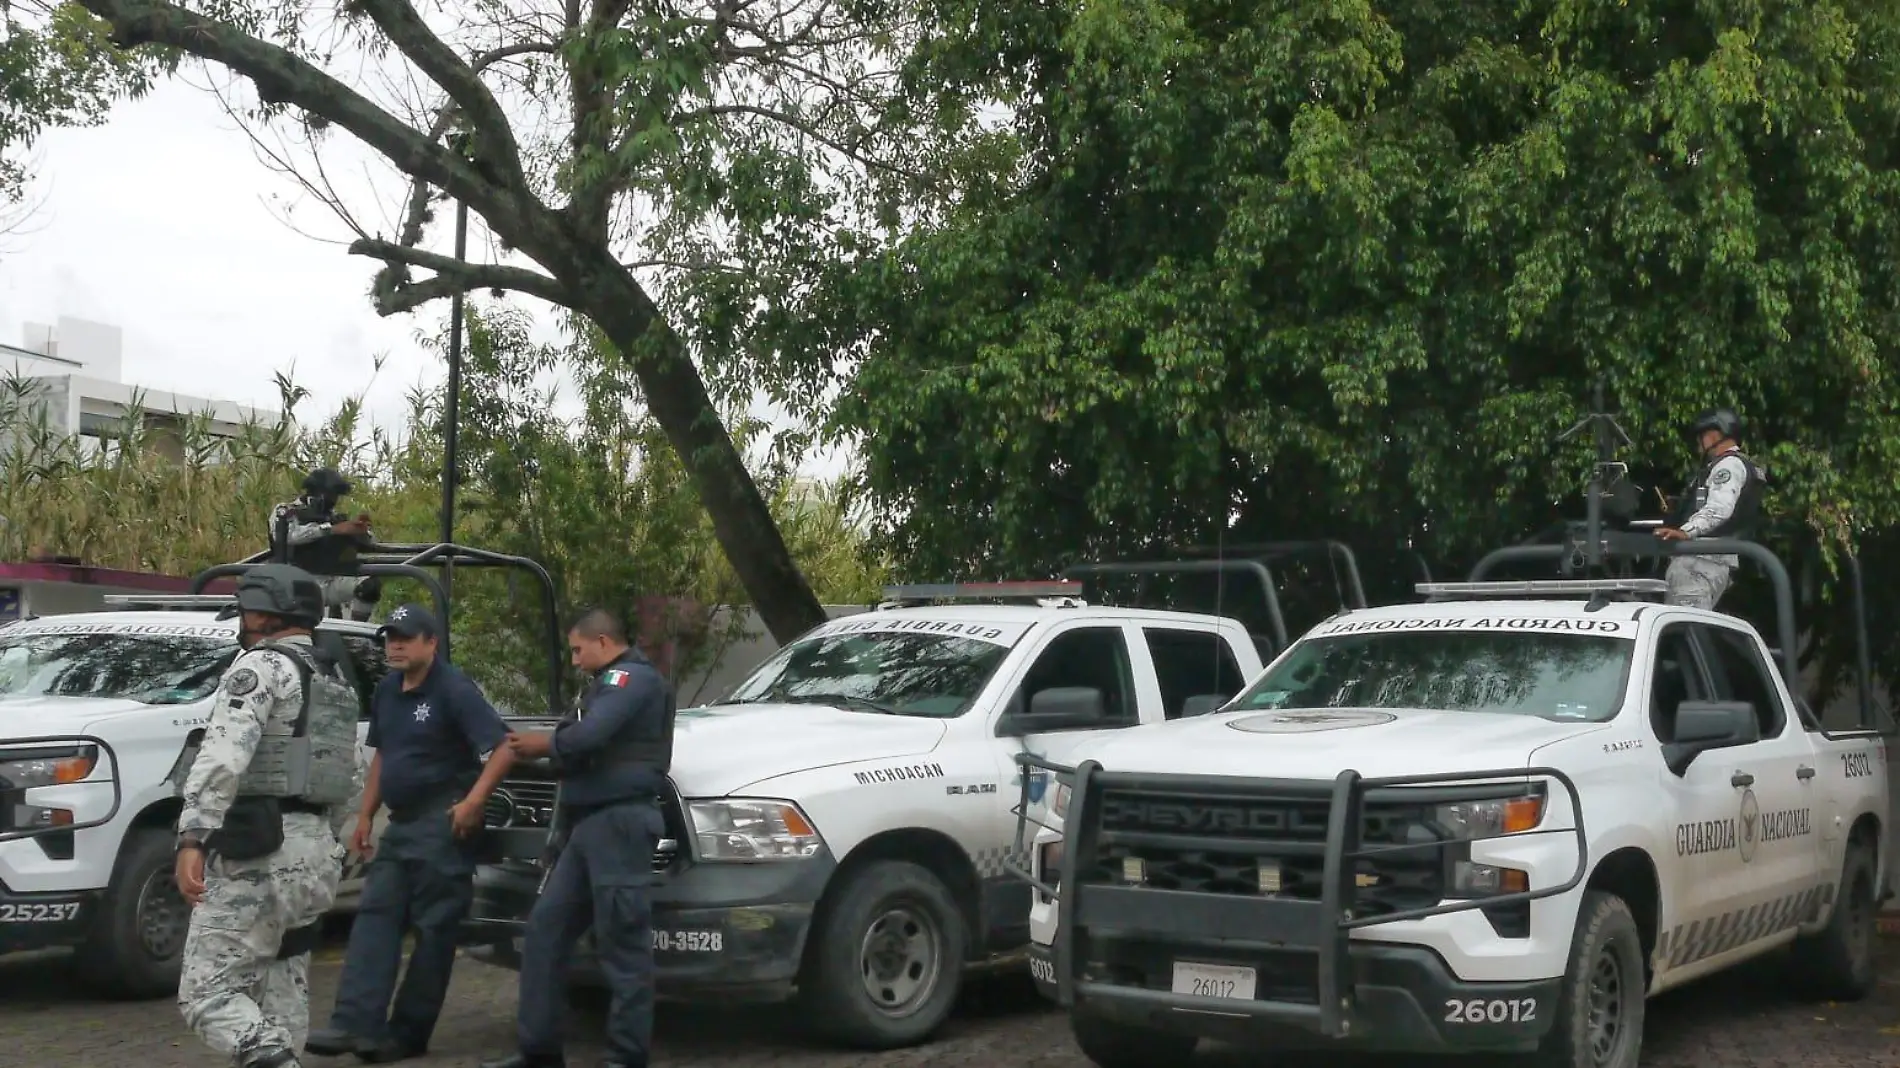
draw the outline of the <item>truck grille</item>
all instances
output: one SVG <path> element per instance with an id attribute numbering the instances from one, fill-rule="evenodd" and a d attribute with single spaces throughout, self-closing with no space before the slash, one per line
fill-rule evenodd
<path id="1" fill-rule="evenodd" d="M 547 829 L 552 822 L 558 785 L 550 778 L 519 776 L 505 779 L 490 797 L 485 809 L 485 826 L 496 829 Z M 684 840 L 685 825 L 683 811 L 676 794 L 669 785 L 661 804 L 667 830 L 655 849 L 654 871 L 663 872 L 672 868 L 681 857 L 680 843 Z"/>
<path id="2" fill-rule="evenodd" d="M 1104 836 L 1081 879 L 1095 884 L 1126 885 L 1137 860 L 1141 884 L 1152 888 L 1215 894 L 1319 900 L 1323 891 L 1324 857 L 1329 801 L 1320 798 L 1198 797 L 1107 789 L 1095 809 Z M 1354 860 L 1353 914 L 1365 916 L 1436 905 L 1443 899 L 1446 859 L 1441 849 L 1416 849 Z M 1358 848 L 1432 841 L 1423 807 L 1383 804 L 1367 809 L 1361 823 Z"/>

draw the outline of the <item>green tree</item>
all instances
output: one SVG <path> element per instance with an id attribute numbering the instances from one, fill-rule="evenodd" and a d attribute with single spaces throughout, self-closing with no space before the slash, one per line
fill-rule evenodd
<path id="1" fill-rule="evenodd" d="M 1900 12 L 1861 0 L 1518 0 L 1502 3 L 1125 0 L 1031 4 L 936 0 L 930 39 L 905 70 L 920 110 L 936 99 L 992 99 L 1010 107 L 1008 147 L 987 180 L 965 180 L 956 210 L 881 254 L 830 273 L 838 348 L 864 352 L 838 411 L 838 432 L 861 435 L 888 545 L 925 574 L 1035 573 L 1070 559 L 1244 538 L 1334 535 L 1380 553 L 1412 541 L 1445 572 L 1572 513 L 1590 456 L 1552 441 L 1586 409 L 1590 383 L 1602 376 L 1635 438 L 1636 481 L 1674 489 L 1691 460 L 1680 430 L 1698 408 L 1730 402 L 1745 414 L 1776 483 L 1771 508 L 1802 527 L 1864 540 L 1900 523 L 1900 397 L 1892 340 L 1900 311 L 1900 170 L 1895 163 Z"/>
<path id="2" fill-rule="evenodd" d="M 824 618 L 718 410 L 738 392 L 809 406 L 811 378 L 779 371 L 832 356 L 767 347 L 801 335 L 773 326 L 797 318 L 811 263 L 855 255 L 875 219 L 894 218 L 929 190 L 941 137 L 912 135 L 950 124 L 965 111 L 914 113 L 889 108 L 892 66 L 916 34 L 908 3 L 897 0 L 698 0 L 585 0 L 524 13 L 519 6 L 467 0 L 422 13 L 407 0 L 359 0 L 332 8 L 278 0 L 78 0 L 55 9 L 42 31 L 51 39 L 106 37 L 138 59 L 157 49 L 228 69 L 255 88 L 258 105 L 245 113 L 318 146 L 332 129 L 350 133 L 414 182 L 393 233 L 360 226 L 351 252 L 383 262 L 372 296 L 383 314 L 406 312 L 456 292 L 513 290 L 590 319 L 629 363 L 653 417 L 688 472 L 721 546 L 771 631 L 783 640 Z M 465 203 L 512 262 L 470 262 L 424 248 L 441 201 Z M 327 187 L 320 170 L 304 175 L 312 191 Z"/>
<path id="3" fill-rule="evenodd" d="M 173 56 L 158 50 L 136 58 L 112 46 L 102 25 L 77 7 L 36 0 L 0 0 L 0 209 L 23 198 L 28 173 L 20 154 L 45 129 L 56 126 L 92 126 L 102 122 L 116 98 L 141 95 L 150 85 L 154 75 L 172 66 Z M 0 225 L 18 218 L 0 210 Z"/>

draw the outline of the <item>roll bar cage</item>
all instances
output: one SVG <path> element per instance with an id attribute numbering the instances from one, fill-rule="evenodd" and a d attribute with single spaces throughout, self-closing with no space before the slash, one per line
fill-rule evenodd
<path id="1" fill-rule="evenodd" d="M 559 597 L 551 574 L 533 559 L 450 543 L 370 543 L 358 550 L 359 564 L 351 578 L 403 578 L 419 582 L 428 592 L 446 628 L 450 610 L 448 587 L 435 572 L 453 568 L 513 569 L 528 572 L 542 589 L 545 607 L 544 619 L 549 653 L 548 692 L 550 710 L 563 709 L 564 651 L 559 620 Z M 192 578 L 191 593 L 199 596 L 213 582 L 221 578 L 239 577 L 257 566 L 273 562 L 273 552 L 266 550 L 240 561 L 209 567 Z M 450 637 L 446 632 L 441 639 L 443 656 L 450 656 Z"/>
<path id="2" fill-rule="evenodd" d="M 1296 560 L 1324 558 L 1342 573 L 1345 579 L 1339 591 L 1344 609 L 1361 609 L 1368 606 L 1355 554 L 1345 543 L 1326 539 L 1247 543 L 1218 547 L 1196 546 L 1182 553 L 1188 557 L 1216 556 L 1212 559 L 1105 562 L 1073 565 L 1063 571 L 1063 577 L 1084 582 L 1083 599 L 1093 603 L 1103 578 L 1129 576 L 1151 579 L 1158 576 L 1184 574 L 1240 576 L 1257 582 L 1264 600 L 1274 651 L 1284 650 L 1291 640 L 1274 577 L 1274 567 Z M 1147 583 L 1143 581 L 1136 597 L 1138 603 L 1144 598 Z"/>

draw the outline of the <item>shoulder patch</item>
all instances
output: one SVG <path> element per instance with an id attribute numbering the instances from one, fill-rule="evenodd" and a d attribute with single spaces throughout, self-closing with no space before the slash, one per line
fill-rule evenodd
<path id="1" fill-rule="evenodd" d="M 1712 485 L 1723 485 L 1733 480 L 1734 475 L 1732 471 L 1724 467 L 1725 468 L 1718 468 L 1714 473 L 1711 480 Z"/>
<path id="2" fill-rule="evenodd" d="M 246 695 L 256 690 L 260 681 L 258 674 L 249 667 L 238 669 L 231 674 L 225 684 L 227 692 L 234 696 L 241 696 Z"/>
<path id="3" fill-rule="evenodd" d="M 616 669 L 606 672 L 602 677 L 603 685 L 616 688 L 625 688 L 630 681 L 630 674 L 623 670 Z"/>

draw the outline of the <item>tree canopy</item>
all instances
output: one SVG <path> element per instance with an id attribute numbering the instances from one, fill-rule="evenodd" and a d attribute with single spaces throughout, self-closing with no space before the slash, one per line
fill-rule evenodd
<path id="1" fill-rule="evenodd" d="M 1418 1 L 1156 0 L 1036 4 L 936 0 L 930 48 L 915 55 L 906 79 L 921 100 L 979 95 L 1011 102 L 1011 150 L 989 183 L 968 183 L 957 211 L 830 282 L 862 359 L 844 393 L 837 420 L 866 441 L 867 481 L 896 551 L 924 574 L 1036 573 L 1074 559 L 1244 538 L 1336 536 L 1378 553 L 1412 542 L 1445 573 L 1572 514 L 1592 455 L 1553 440 L 1587 411 L 1591 384 L 1601 377 L 1636 443 L 1626 453 L 1638 481 L 1674 493 L 1694 460 L 1682 430 L 1700 408 L 1733 404 L 1749 421 L 1749 446 L 1775 479 L 1770 508 L 1807 529 L 1864 538 L 1900 523 L 1900 393 L 1893 340 L 1900 306 L 1900 171 L 1895 162 L 1900 16 L 1888 5 L 1848 0 L 1539 0 L 1451 5 Z"/>

